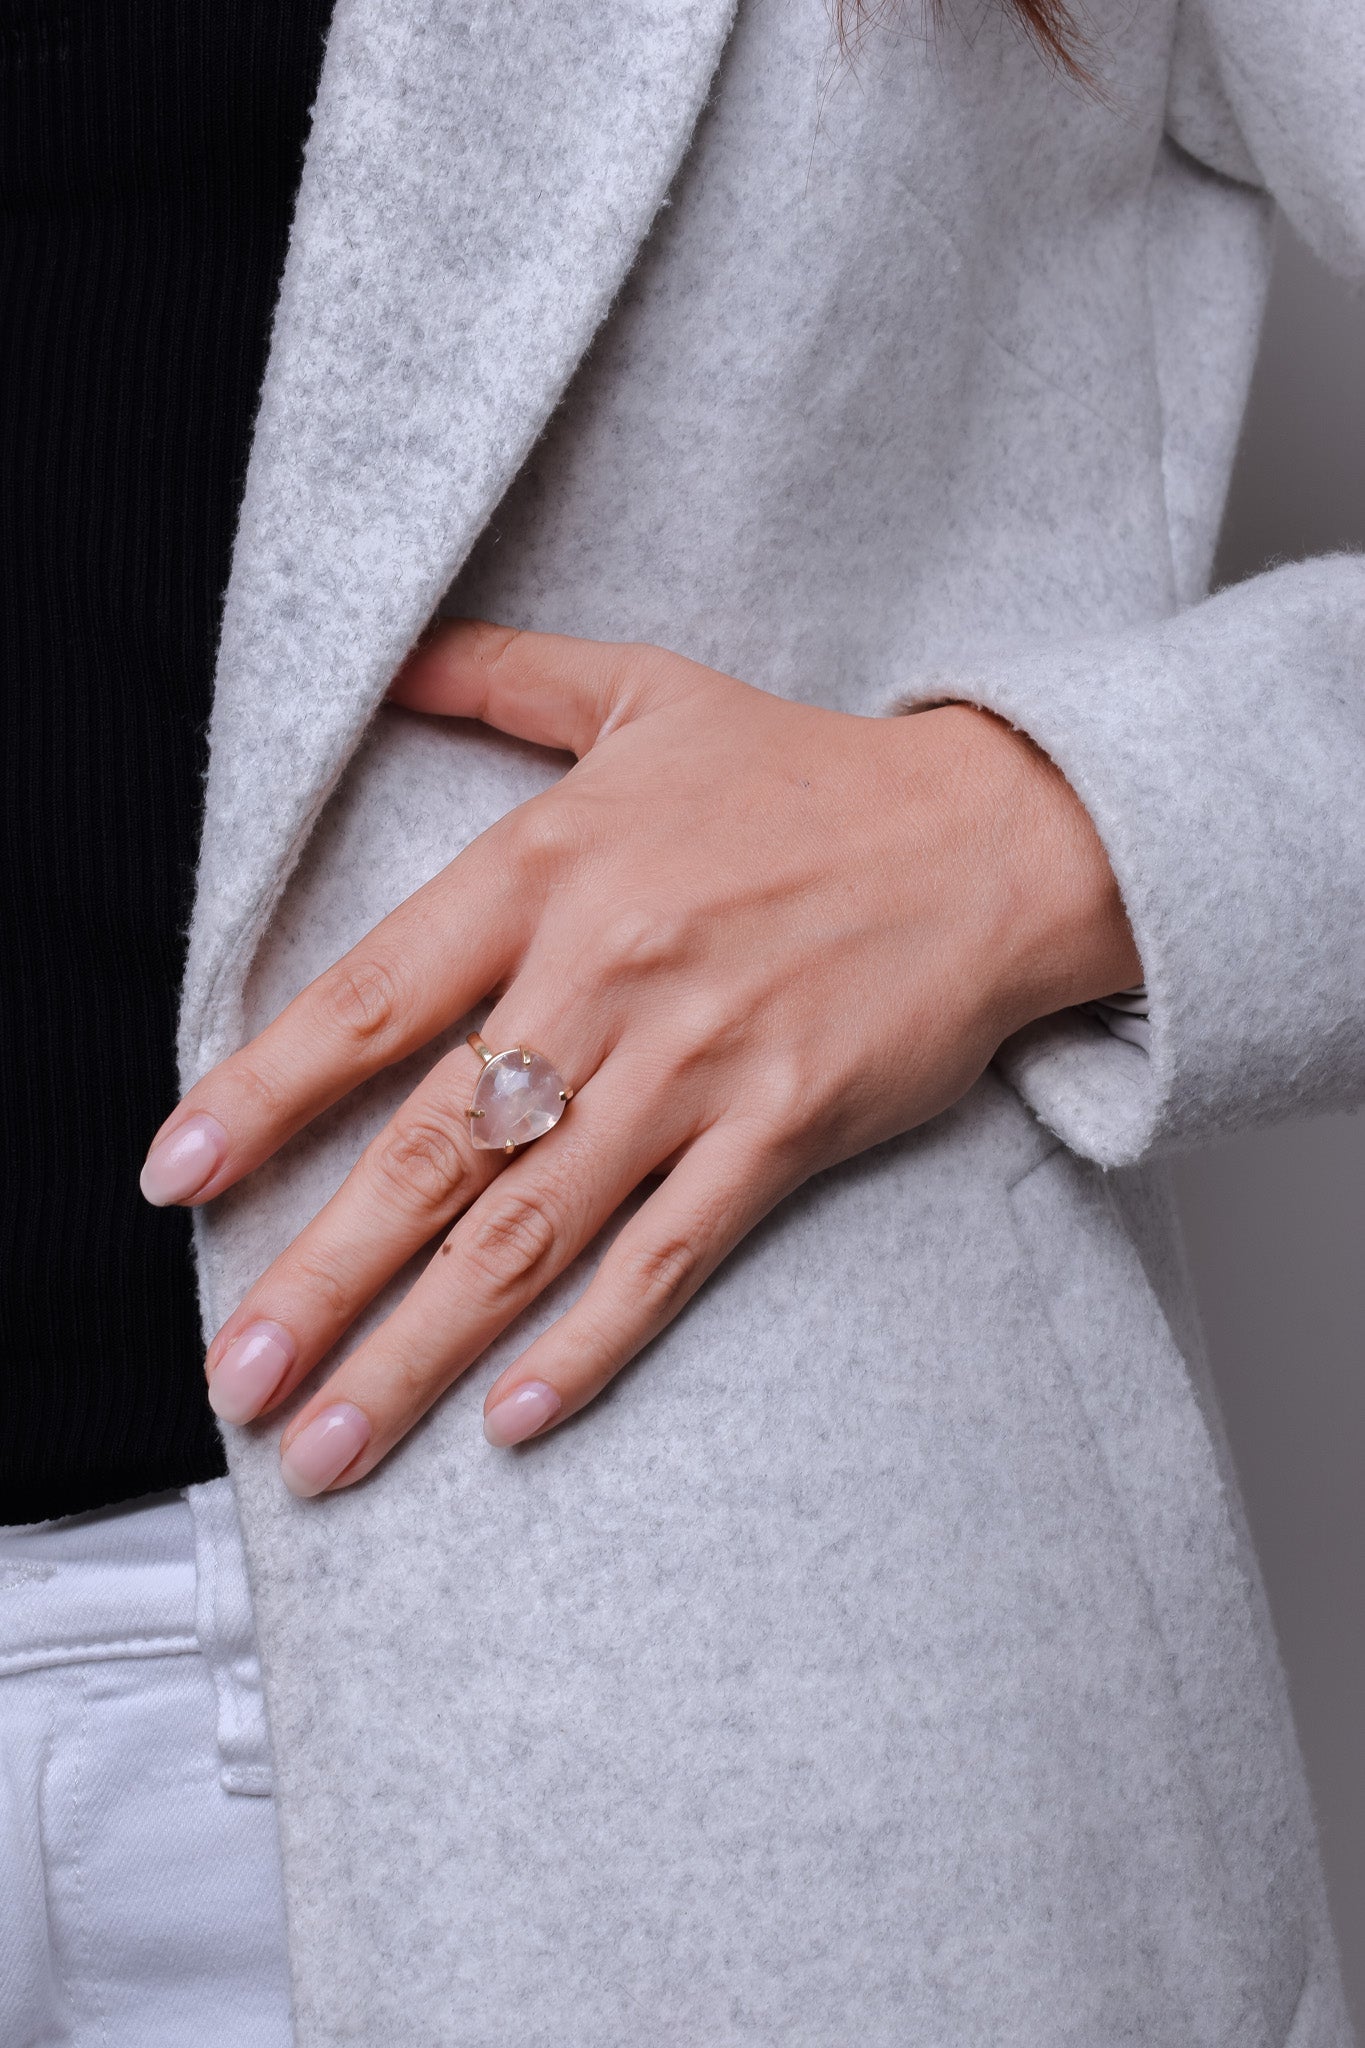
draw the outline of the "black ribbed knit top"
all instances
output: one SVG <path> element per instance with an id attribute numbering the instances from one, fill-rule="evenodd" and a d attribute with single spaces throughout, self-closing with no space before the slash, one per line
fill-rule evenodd
<path id="1" fill-rule="evenodd" d="M 213 659 L 233 528 L 330 0 L 0 0 L 0 680 L 5 728 L 0 788 L 0 1522 L 33 1521 L 207 1478 L 223 1470 L 221 1446 L 205 1396 L 187 1214 L 147 1207 L 136 1182 L 149 1137 L 175 1102 L 174 1022 L 196 848 Z"/>

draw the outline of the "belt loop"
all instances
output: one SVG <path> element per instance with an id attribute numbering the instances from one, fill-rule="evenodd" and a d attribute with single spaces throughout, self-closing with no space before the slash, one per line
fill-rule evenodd
<path id="1" fill-rule="evenodd" d="M 255 1796 L 270 1795 L 273 1786 L 268 1727 L 240 1529 L 231 1479 L 225 1477 L 183 1489 L 194 1519 L 196 1563 L 196 1630 L 200 1649 L 212 1675 L 218 1702 L 217 1744 L 220 1756 L 220 1781 L 227 1792 Z"/>

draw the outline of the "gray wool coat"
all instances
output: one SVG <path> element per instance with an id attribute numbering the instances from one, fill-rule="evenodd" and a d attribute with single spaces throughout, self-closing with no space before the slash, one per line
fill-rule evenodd
<path id="1" fill-rule="evenodd" d="M 1262 306 L 1272 199 L 1330 262 L 1365 275 L 1365 16 L 1352 0 L 1090 0 L 1102 97 L 1056 79 L 996 6 L 967 0 L 927 35 L 914 5 L 841 63 L 824 0 L 653 0 L 587 10 L 539 0 L 340 0 L 322 76 L 227 593 L 181 1055 L 190 1082 L 563 761 L 495 735 L 381 707 L 389 677 L 435 608 L 583 635 L 656 640 L 778 692 L 863 711 L 963 696 L 1012 718 L 1055 756 L 1098 822 L 1129 907 L 1152 998 L 1146 1049 L 1071 1011 L 1021 1033 L 956 1109 L 810 1184 L 757 1231 L 662 1340 L 575 1421 L 513 1455 L 483 1443 L 482 1392 L 553 1300 L 466 1378 L 366 1485 L 300 1504 L 278 1482 L 275 1428 L 229 1432 L 272 1724 L 300 2041 L 419 2048 L 1113 2048 L 1342 2048 L 1348 2037 L 1304 1785 L 1256 1570 L 1205 1377 L 1163 1161 L 1234 1128 L 1365 1097 L 1365 564 L 1345 557 L 1280 569 L 1210 601 L 1203 595 Z M 422 1061 L 363 1090 L 199 1220 L 209 1327 L 336 1186 Z"/>

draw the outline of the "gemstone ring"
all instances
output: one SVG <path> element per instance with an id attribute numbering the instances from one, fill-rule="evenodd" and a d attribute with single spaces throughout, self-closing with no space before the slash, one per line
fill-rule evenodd
<path id="1" fill-rule="evenodd" d="M 494 1055 L 478 1032 L 470 1032 L 467 1041 L 483 1064 L 467 1114 L 474 1148 L 512 1152 L 551 1130 L 559 1121 L 573 1092 L 545 1057 L 520 1045 Z"/>

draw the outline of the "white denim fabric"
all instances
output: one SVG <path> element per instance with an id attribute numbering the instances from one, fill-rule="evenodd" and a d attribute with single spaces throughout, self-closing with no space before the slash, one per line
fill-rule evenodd
<path id="1" fill-rule="evenodd" d="M 230 1481 L 221 1481 L 65 1520 L 0 1530 L 0 2044 L 14 2048 L 287 2048 L 292 2039 L 279 1855 L 268 1746 L 245 1574 Z"/>

